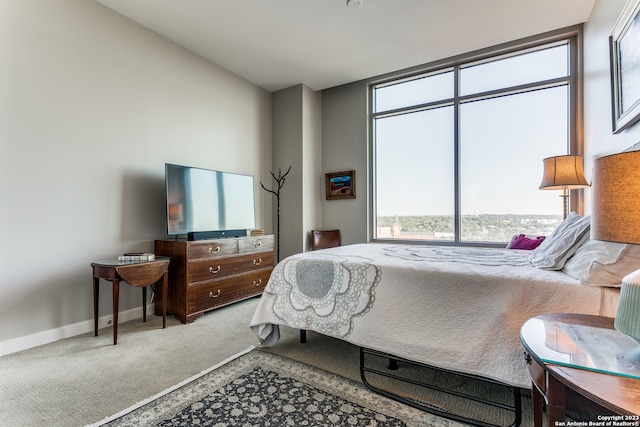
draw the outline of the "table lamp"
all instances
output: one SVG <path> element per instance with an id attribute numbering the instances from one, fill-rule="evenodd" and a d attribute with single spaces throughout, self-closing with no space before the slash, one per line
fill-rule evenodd
<path id="1" fill-rule="evenodd" d="M 563 206 L 563 218 L 566 219 L 568 212 L 568 199 L 570 195 L 567 190 L 590 187 L 584 176 L 583 165 L 583 156 L 579 155 L 562 155 L 543 159 L 544 170 L 542 181 L 539 188 L 542 190 L 562 190 Z"/>
<path id="2" fill-rule="evenodd" d="M 593 184 L 593 202 L 591 232 L 592 239 L 621 243 L 640 244 L 640 151 L 628 151 L 621 153 L 602 157 L 595 160 Z M 620 296 L 614 327 L 621 332 L 632 338 L 639 346 L 629 351 L 617 355 L 618 361 L 628 365 L 640 366 L 640 269 L 624 277 L 622 281 Z"/>

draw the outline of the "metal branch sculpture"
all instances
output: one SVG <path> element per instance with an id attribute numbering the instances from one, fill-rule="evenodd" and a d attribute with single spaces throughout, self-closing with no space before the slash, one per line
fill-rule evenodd
<path id="1" fill-rule="evenodd" d="M 259 182 L 263 189 L 275 195 L 277 199 L 277 248 L 276 263 L 279 262 L 280 256 L 280 190 L 284 185 L 286 176 L 288 175 L 291 170 L 291 165 L 283 175 L 280 168 L 277 178 L 273 171 L 270 172 L 273 178 L 277 184 L 277 191 L 271 190 L 266 188 L 262 182 Z"/>

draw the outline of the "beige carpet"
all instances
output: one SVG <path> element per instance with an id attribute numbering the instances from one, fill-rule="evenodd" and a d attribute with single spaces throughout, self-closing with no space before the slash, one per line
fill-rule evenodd
<path id="1" fill-rule="evenodd" d="M 112 328 L 103 328 L 97 338 L 91 333 L 67 339 L 0 358 L 0 426 L 83 426 L 100 420 L 183 381 L 257 343 L 248 325 L 258 300 L 252 299 L 214 311 L 185 326 L 171 316 L 167 317 L 167 329 L 162 329 L 162 318 L 151 314 L 145 324 L 141 319 L 121 324 L 118 331 L 118 344 L 113 346 Z"/>
<path id="2" fill-rule="evenodd" d="M 456 423 L 404 405 L 368 390 L 362 384 L 294 360 L 257 349 L 254 349 L 233 359 L 161 396 L 156 396 L 152 399 L 91 427 L 130 427 L 162 425 L 168 427 L 221 426 L 267 427 L 296 426 L 405 427 L 460 427 Z"/>
<path id="3" fill-rule="evenodd" d="M 167 320 L 167 329 L 161 329 L 161 318 L 152 315 L 145 324 L 140 319 L 119 325 L 118 346 L 112 346 L 112 328 L 103 328 L 97 338 L 91 333 L 75 337 L 0 358 L 0 426 L 81 426 L 102 420 L 181 382 L 258 343 L 248 325 L 259 300 L 251 299 L 209 313 L 188 325 L 183 325 L 171 316 Z M 309 342 L 301 346 L 298 342 L 298 330 L 282 328 L 282 339 L 271 351 L 360 382 L 358 367 L 358 349 L 352 345 L 309 332 Z M 523 425 L 530 425 L 529 400 L 524 400 Z"/>

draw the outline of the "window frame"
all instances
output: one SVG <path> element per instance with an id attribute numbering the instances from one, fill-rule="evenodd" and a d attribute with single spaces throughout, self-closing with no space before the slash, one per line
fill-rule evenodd
<path id="1" fill-rule="evenodd" d="M 369 241 L 449 246 L 503 247 L 508 242 L 472 242 L 460 241 L 462 215 L 460 204 L 460 135 L 459 106 L 467 102 L 535 90 L 546 87 L 568 86 L 568 122 L 567 154 L 583 155 L 583 54 L 582 25 L 577 25 L 487 48 L 389 74 L 368 83 L 368 116 L 370 187 L 369 209 L 370 215 Z M 377 221 L 376 202 L 376 159 L 375 121 L 379 118 L 439 107 L 453 104 L 454 109 L 454 241 L 440 241 L 378 238 L 376 234 Z M 551 79 L 467 95 L 460 95 L 459 80 L 460 70 L 465 67 L 511 55 L 513 56 L 564 42 L 569 46 L 569 76 Z M 375 91 L 378 87 L 395 84 L 421 77 L 446 72 L 449 68 L 454 74 L 454 94 L 453 98 L 375 113 Z M 584 212 L 584 190 L 571 190 L 570 210 L 580 213 Z"/>

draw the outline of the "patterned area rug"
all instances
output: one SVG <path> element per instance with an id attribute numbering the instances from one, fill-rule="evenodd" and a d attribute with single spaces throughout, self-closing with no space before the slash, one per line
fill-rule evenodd
<path id="1" fill-rule="evenodd" d="M 284 357 L 254 349 L 243 353 L 127 410 L 106 419 L 94 426 L 161 426 L 165 427 L 184 426 L 208 426 L 215 427 L 238 426 L 377 426 L 453 426 L 457 423 L 430 415 L 371 392 L 361 384 Z"/>

